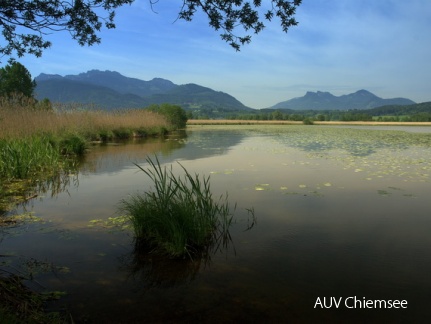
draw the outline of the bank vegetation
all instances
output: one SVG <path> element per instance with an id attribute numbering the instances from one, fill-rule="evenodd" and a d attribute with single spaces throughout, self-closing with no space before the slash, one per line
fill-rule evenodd
<path id="1" fill-rule="evenodd" d="M 14 203 L 17 195 L 22 199 L 27 199 L 24 187 L 34 184 L 61 172 L 66 173 L 72 173 L 78 161 L 77 157 L 82 156 L 91 143 L 150 136 L 160 136 L 186 125 L 184 120 L 182 125 L 174 119 L 178 114 L 178 107 L 174 106 L 153 107 L 149 109 L 128 109 L 112 112 L 88 109 L 77 104 L 51 106 L 47 104 L 41 107 L 34 99 L 17 96 L 6 98 L 0 98 L 0 214 L 8 209 L 10 202 Z"/>

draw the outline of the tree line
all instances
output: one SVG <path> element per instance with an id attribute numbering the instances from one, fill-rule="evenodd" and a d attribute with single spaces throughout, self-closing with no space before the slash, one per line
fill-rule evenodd
<path id="1" fill-rule="evenodd" d="M 372 121 L 395 122 L 426 122 L 431 121 L 431 102 L 424 103 L 405 106 L 392 106 L 389 112 L 386 107 L 380 107 L 364 110 L 350 110 L 346 111 L 338 110 L 299 110 L 285 109 L 281 110 L 265 109 L 243 112 L 245 111 L 226 111 L 221 108 L 217 109 L 209 109 L 187 110 L 188 117 L 191 119 L 219 119 L 242 120 L 271 120 L 302 121 L 306 120 L 317 121 Z"/>

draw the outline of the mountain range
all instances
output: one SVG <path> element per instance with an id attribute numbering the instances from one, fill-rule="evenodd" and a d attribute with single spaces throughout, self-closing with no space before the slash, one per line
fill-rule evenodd
<path id="1" fill-rule="evenodd" d="M 401 98 L 383 99 L 366 90 L 360 90 L 358 91 L 347 95 L 335 96 L 328 92 L 323 92 L 319 91 L 315 92 L 307 92 L 303 97 L 299 97 L 278 103 L 270 108 L 274 109 L 313 110 L 338 110 L 361 109 L 368 109 L 388 105 L 406 105 L 415 104 L 415 102 L 409 99 Z"/>
<path id="2" fill-rule="evenodd" d="M 53 102 L 91 104 L 99 108 L 108 110 L 126 108 L 142 108 L 154 104 L 169 103 L 178 105 L 187 110 L 192 110 L 198 114 L 210 117 L 222 117 L 232 112 L 251 112 L 255 110 L 246 106 L 229 94 L 192 83 L 182 85 L 178 85 L 168 80 L 160 78 L 154 78 L 149 81 L 126 77 L 115 71 L 90 70 L 90 71 L 76 75 L 41 74 L 35 78 L 36 84 L 35 92 L 37 100 L 47 98 Z M 340 96 L 335 96 L 328 92 L 307 92 L 303 97 L 299 97 L 278 103 L 269 109 L 315 110 L 334 110 L 367 109 L 388 105 L 406 105 L 415 104 L 411 100 L 404 98 L 383 99 L 366 90 L 360 90 L 354 93 Z"/>
<path id="3" fill-rule="evenodd" d="M 155 78 L 149 81 L 126 77 L 115 71 L 106 71 L 93 70 L 77 75 L 70 75 L 62 76 L 55 74 L 41 74 L 35 78 L 36 84 L 35 93 L 37 99 L 49 98 L 52 102 L 92 104 L 97 107 L 108 110 L 126 108 L 142 108 L 154 104 L 169 103 L 179 105 L 185 109 L 239 111 L 243 110 L 247 111 L 252 109 L 244 105 L 232 96 L 228 94 L 195 84 L 177 85 L 170 81 L 160 78 Z"/>

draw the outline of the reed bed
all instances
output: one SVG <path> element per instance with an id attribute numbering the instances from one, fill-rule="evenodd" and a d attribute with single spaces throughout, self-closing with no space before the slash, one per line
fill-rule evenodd
<path id="1" fill-rule="evenodd" d="M 89 141 L 103 141 L 138 136 L 159 135 L 173 129 L 163 116 L 154 112 L 140 109 L 111 112 L 81 108 L 79 104 L 58 105 L 53 109 L 48 105 L 41 105 L 33 99 L 20 96 L 16 96 L 6 99 L 0 97 L 0 211 L 8 208 L 10 201 L 15 201 L 16 192 L 10 189 L 16 181 L 26 180 L 30 183 L 41 183 L 46 179 L 64 173 L 74 172 L 78 161 L 75 157 L 84 154 Z"/>
<path id="2" fill-rule="evenodd" d="M 156 113 L 140 109 L 133 109 L 111 112 L 92 110 L 82 110 L 75 107 L 67 106 L 58 107 L 53 111 L 31 109 L 27 107 L 15 107 L 5 106 L 0 104 L 0 138 L 19 138 L 30 137 L 35 135 L 48 134 L 56 136 L 61 136 L 67 133 L 71 133 L 80 134 L 91 139 L 103 139 L 103 135 L 112 132 L 112 137 L 125 131 L 131 135 L 135 134 L 142 135 L 156 134 L 170 129 L 171 127 L 164 117 Z"/>
<path id="3" fill-rule="evenodd" d="M 35 109 L 35 102 L 31 99 L 16 97 L 15 100 L 5 100 L 0 98 L 0 179 L 23 179 L 35 176 L 46 171 L 54 172 L 60 168 L 64 156 L 81 155 L 85 152 L 87 142 L 91 140 L 108 140 L 116 138 L 129 138 L 135 136 L 162 134 L 168 131 L 171 127 L 164 117 L 156 113 L 140 109 L 111 112 L 80 109 L 78 105 L 63 105 L 50 110 L 44 109 Z"/>
<path id="4" fill-rule="evenodd" d="M 209 177 L 200 178 L 198 174 L 192 175 L 179 163 L 184 173 L 184 177 L 175 176 L 172 169 L 162 168 L 156 156 L 156 162 L 150 158 L 146 160 L 149 165 L 148 170 L 136 165 L 142 171 L 149 177 L 153 184 L 153 191 L 147 191 L 143 195 L 137 194 L 121 201 L 119 210 L 129 216 L 134 229 L 137 249 L 149 250 L 172 257 L 192 257 L 197 254 L 207 251 L 216 243 L 225 242 L 229 239 L 229 227 L 232 221 L 229 204 L 226 196 L 222 196 L 217 200 L 213 198 L 210 188 Z"/>

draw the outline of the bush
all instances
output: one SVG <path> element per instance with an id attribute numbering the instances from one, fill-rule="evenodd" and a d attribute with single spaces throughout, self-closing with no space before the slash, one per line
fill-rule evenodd
<path id="1" fill-rule="evenodd" d="M 165 103 L 160 105 L 150 105 L 147 109 L 151 111 L 156 112 L 164 116 L 168 122 L 171 124 L 174 129 L 178 129 L 185 128 L 188 119 L 185 110 L 179 106 Z"/>
<path id="2" fill-rule="evenodd" d="M 52 104 L 48 98 L 44 98 L 43 100 L 39 101 L 35 104 L 35 108 L 39 110 L 49 111 L 53 111 L 53 107 Z"/>
<path id="3" fill-rule="evenodd" d="M 313 120 L 309 118 L 305 118 L 304 120 L 303 118 L 303 124 L 306 125 L 314 125 L 314 124 Z"/>
<path id="4" fill-rule="evenodd" d="M 180 164 L 185 174 L 184 178 L 177 177 L 173 174 L 172 165 L 169 172 L 166 167 L 162 168 L 156 156 L 156 162 L 147 157 L 150 168 L 145 169 L 137 165 L 152 181 L 154 186 L 154 191 L 146 192 L 142 195 L 134 195 L 127 199 L 121 201 L 119 210 L 129 215 L 134 229 L 137 247 L 144 247 L 172 257 L 179 257 L 190 256 L 205 251 L 221 238 L 229 237 L 228 229 L 232 221 L 232 217 L 226 197 L 221 196 L 218 201 L 213 199 L 210 189 L 209 177 L 200 178 L 198 174 L 192 175 Z"/>
<path id="5" fill-rule="evenodd" d="M 67 135 L 62 139 L 61 139 L 59 144 L 60 152 L 65 155 L 76 155 L 80 156 L 84 154 L 85 152 L 86 146 L 86 142 L 84 138 L 78 135 L 72 134 L 71 135 Z"/>
<path id="6" fill-rule="evenodd" d="M 133 137 L 133 132 L 132 130 L 128 128 L 122 127 L 123 128 L 119 128 L 115 129 L 112 131 L 115 138 L 120 139 L 128 139 L 132 137 Z"/>

